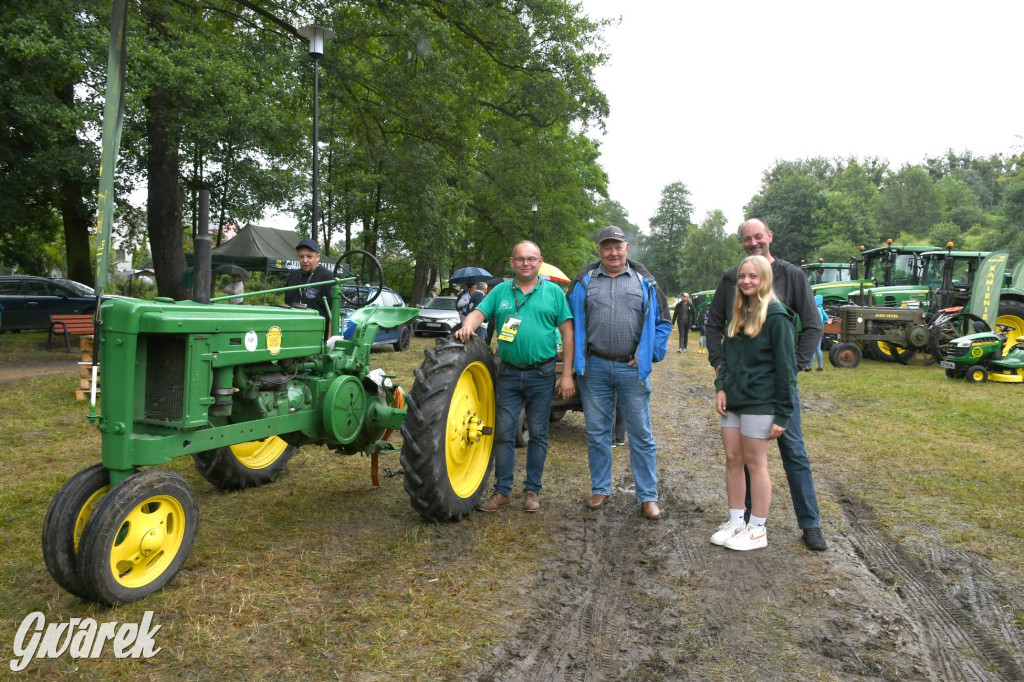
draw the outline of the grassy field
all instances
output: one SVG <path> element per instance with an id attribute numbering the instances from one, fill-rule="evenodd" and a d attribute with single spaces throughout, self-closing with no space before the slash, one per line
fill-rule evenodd
<path id="1" fill-rule="evenodd" d="M 365 456 L 342 457 L 322 447 L 303 447 L 275 485 L 231 494 L 217 491 L 193 471 L 190 458 L 179 458 L 168 466 L 183 475 L 198 495 L 202 518 L 196 546 L 172 587 L 137 603 L 110 609 L 76 599 L 55 586 L 42 561 L 39 537 L 48 503 L 67 478 L 99 460 L 99 435 L 84 419 L 88 407 L 74 399 L 78 370 L 69 363 L 69 373 L 4 383 L 0 399 L 0 642 L 8 653 L 18 625 L 31 611 L 43 611 L 51 621 L 73 617 L 137 622 L 152 609 L 163 626 L 157 640 L 164 650 L 155 659 L 78 661 L 66 658 L 33 662 L 25 675 L 42 679 L 114 679 L 136 674 L 159 679 L 340 679 L 453 678 L 484 658 L 525 607 L 517 598 L 558 543 L 539 514 L 472 515 L 460 524 L 436 525 L 423 522 L 411 509 L 399 478 L 382 475 L 380 488 L 372 488 Z M 1020 461 L 1022 386 L 1001 384 L 974 385 L 946 379 L 938 368 L 866 362 L 859 369 L 801 374 L 805 434 L 816 473 L 826 534 L 841 533 L 843 499 L 849 495 L 873 508 L 878 523 L 892 536 L 932 534 L 950 547 L 987 556 L 1004 580 L 1019 587 L 1024 583 L 1024 515 L 1018 501 L 1024 482 Z M 553 438 L 545 479 L 545 495 L 582 496 L 588 492 L 585 447 L 576 428 L 572 437 Z M 2 336 L 0 366 L 68 363 L 62 350 L 46 351 L 44 333 Z M 408 353 L 374 352 L 371 367 L 383 367 L 407 387 L 431 340 L 415 339 Z M 698 376 L 708 372 L 705 356 L 692 353 L 672 357 Z M 710 408 L 694 397 L 675 397 L 669 388 L 657 385 L 659 400 L 693 400 L 695 409 Z M 397 457 L 382 460 L 382 467 L 398 468 Z"/>

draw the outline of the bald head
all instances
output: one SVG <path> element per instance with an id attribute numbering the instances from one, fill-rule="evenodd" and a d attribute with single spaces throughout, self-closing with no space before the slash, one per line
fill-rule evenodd
<path id="1" fill-rule="evenodd" d="M 745 222 L 741 228 L 741 237 L 742 245 L 746 253 L 751 256 L 756 255 L 764 256 L 771 263 L 774 259 L 770 252 L 770 245 L 773 239 L 772 233 L 764 222 L 756 217 Z"/>

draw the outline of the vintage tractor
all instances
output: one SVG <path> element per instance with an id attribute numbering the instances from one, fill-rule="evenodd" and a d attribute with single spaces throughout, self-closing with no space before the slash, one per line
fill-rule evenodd
<path id="1" fill-rule="evenodd" d="M 875 305 L 875 295 L 870 292 L 857 296 L 868 305 L 848 305 L 840 308 L 840 342 L 830 349 L 830 362 L 837 367 L 856 367 L 865 353 L 876 357 L 894 359 L 905 364 L 920 352 L 932 360 L 944 360 L 950 341 L 972 332 L 989 330 L 991 323 L 1006 324 L 1013 339 L 1024 332 L 1024 291 L 1003 288 L 1006 253 L 989 254 L 953 252 L 951 244 L 949 251 L 927 254 L 922 282 L 931 286 L 920 290 L 927 301 L 907 300 L 901 306 Z"/>
<path id="2" fill-rule="evenodd" d="M 336 335 L 325 341 L 325 319 L 313 311 L 264 306 L 215 305 L 167 299 L 148 301 L 126 298 L 103 302 L 97 334 L 104 386 L 99 413 L 89 415 L 102 435 L 102 461 L 71 477 L 52 500 L 44 522 L 42 549 L 47 568 L 58 584 L 75 595 L 108 604 L 131 602 L 161 589 L 171 581 L 187 559 L 194 540 L 199 516 L 196 497 L 181 475 L 156 466 L 190 454 L 199 473 L 218 489 L 230 490 L 270 483 L 279 475 L 297 445 L 320 443 L 341 454 L 368 453 L 373 459 L 396 448 L 387 440 L 394 430 L 402 429 L 405 487 L 418 514 L 435 521 L 457 520 L 470 512 L 481 495 L 490 469 L 494 410 L 492 355 L 481 341 L 462 344 L 445 338 L 426 354 L 409 397 L 380 372 L 369 372 L 370 350 L 379 328 L 393 329 L 410 323 L 419 309 L 368 306 L 351 313 L 357 329 L 350 340 Z M 340 329 L 340 300 L 349 291 L 360 291 L 361 300 L 346 303 L 362 306 L 365 287 L 344 287 L 336 265 L 331 330 Z M 349 252 L 338 263 L 357 257 L 374 259 L 364 252 Z"/>
<path id="3" fill-rule="evenodd" d="M 945 360 L 941 362 L 948 378 L 965 378 L 970 382 L 981 383 L 989 380 L 998 382 L 1017 383 L 1024 382 L 1024 341 L 1009 344 L 1006 337 L 1012 329 L 1006 325 L 999 325 L 999 333 L 989 332 L 980 332 L 952 340 Z"/>

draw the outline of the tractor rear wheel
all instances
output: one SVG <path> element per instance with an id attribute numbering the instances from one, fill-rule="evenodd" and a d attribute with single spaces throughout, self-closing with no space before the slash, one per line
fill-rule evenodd
<path id="1" fill-rule="evenodd" d="M 1017 342 L 1024 342 L 1024 303 L 1014 300 L 1002 300 L 999 305 L 998 310 L 997 325 L 1004 325 L 1011 327 L 1007 334 L 1007 340 L 1003 347 L 1010 348 Z"/>
<path id="2" fill-rule="evenodd" d="M 830 361 L 833 366 L 845 368 L 854 368 L 858 366 L 862 359 L 862 352 L 859 346 L 851 342 L 844 342 L 834 346 L 830 353 Z"/>
<path id="3" fill-rule="evenodd" d="M 194 454 L 193 459 L 196 470 L 210 483 L 221 490 L 238 490 L 274 482 L 297 448 L 276 436 L 265 439 L 243 443 Z"/>
<path id="4" fill-rule="evenodd" d="M 496 412 L 494 396 L 494 363 L 490 348 L 474 335 L 465 345 L 449 337 L 438 340 L 435 347 L 426 351 L 424 361 L 414 374 L 415 380 L 407 401 L 407 412 L 402 427 L 403 445 L 401 455 L 405 486 L 413 508 L 425 519 L 436 521 L 457 521 L 470 513 L 476 506 L 486 486 L 493 463 L 491 455 Z"/>
<path id="5" fill-rule="evenodd" d="M 92 600 L 111 605 L 124 604 L 147 596 L 162 589 L 171 582 L 185 562 L 193 545 L 198 524 L 198 506 L 194 494 L 182 476 L 165 469 L 156 468 L 134 474 L 112 488 L 98 503 L 80 538 L 77 567 L 79 575 Z"/>
<path id="6" fill-rule="evenodd" d="M 899 359 L 895 350 L 895 345 L 882 341 L 868 341 L 864 343 L 865 349 L 863 355 L 876 359 L 891 362 Z"/>
<path id="7" fill-rule="evenodd" d="M 45 563 L 52 577 L 62 588 L 79 597 L 88 598 L 88 593 L 78 574 L 77 557 L 79 542 L 84 528 L 99 501 L 109 490 L 110 474 L 100 463 L 76 473 L 61 488 L 51 502 L 45 518 L 42 536 L 42 552 Z"/>

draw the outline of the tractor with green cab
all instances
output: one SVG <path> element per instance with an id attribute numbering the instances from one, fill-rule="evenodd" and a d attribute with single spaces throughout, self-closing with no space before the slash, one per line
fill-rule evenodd
<path id="1" fill-rule="evenodd" d="M 849 264 L 824 263 L 800 265 L 809 278 L 813 294 L 823 296 L 823 304 L 833 315 L 837 306 L 849 303 L 849 297 L 864 288 L 917 284 L 922 272 L 922 254 L 937 249 L 930 246 L 896 246 L 890 238 L 884 246 L 867 250 L 861 245 L 861 258 L 851 258 Z"/>

